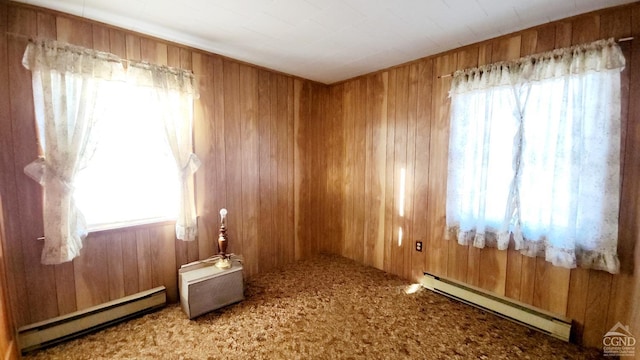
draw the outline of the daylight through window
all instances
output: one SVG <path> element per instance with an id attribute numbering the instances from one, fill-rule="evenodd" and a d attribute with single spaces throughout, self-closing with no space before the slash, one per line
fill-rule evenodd
<path id="1" fill-rule="evenodd" d="M 482 247 L 492 245 L 505 250 L 512 238 L 516 249 L 529 256 L 543 256 L 555 265 L 571 268 L 578 266 L 605 270 L 615 274 L 618 270 L 617 244 L 620 179 L 620 72 L 624 65 L 624 57 L 614 40 L 602 41 L 522 59 L 518 62 L 497 64 L 457 73 L 453 79 L 447 203 L 447 227 L 456 234 L 459 243 Z"/>

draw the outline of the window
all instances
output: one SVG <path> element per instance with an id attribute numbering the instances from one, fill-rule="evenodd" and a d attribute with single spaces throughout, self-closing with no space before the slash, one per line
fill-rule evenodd
<path id="1" fill-rule="evenodd" d="M 57 264 L 70 261 L 80 254 L 83 239 L 87 234 L 86 219 L 94 229 L 149 221 L 153 219 L 172 217 L 176 219 L 176 238 L 182 240 L 195 240 L 197 231 L 193 174 L 201 164 L 192 150 L 193 99 L 198 95 L 194 75 L 189 71 L 124 60 L 110 54 L 48 40 L 29 41 L 23 57 L 23 65 L 32 72 L 34 108 L 43 155 L 26 166 L 24 172 L 42 185 L 44 194 L 43 215 L 45 241 L 41 260 L 43 264 Z"/>
<path id="2" fill-rule="evenodd" d="M 447 200 L 447 227 L 457 233 L 458 242 L 483 247 L 487 244 L 506 250 L 512 237 L 517 249 L 527 256 L 543 256 L 555 265 L 571 268 L 577 265 L 617 273 L 619 266 L 616 250 L 617 245 L 620 168 L 620 71 L 624 65 L 624 57 L 615 42 L 609 40 L 552 52 L 509 63 L 496 64 L 457 73 L 453 81 Z"/>
<path id="3" fill-rule="evenodd" d="M 162 220 L 176 220 L 179 203 L 179 185 L 175 162 L 166 138 L 157 99 L 151 88 L 123 82 L 109 82 L 103 87 L 99 96 L 103 110 L 94 130 L 95 149 L 83 168 L 77 173 L 74 185 L 74 197 L 87 222 L 90 231 Z"/>

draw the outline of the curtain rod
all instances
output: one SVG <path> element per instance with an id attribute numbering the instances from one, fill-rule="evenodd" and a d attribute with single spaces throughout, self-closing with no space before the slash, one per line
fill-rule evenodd
<path id="1" fill-rule="evenodd" d="M 617 40 L 617 42 L 625 42 L 634 40 L 634 37 L 625 37 Z M 453 73 L 448 73 L 450 74 L 446 74 L 437 76 L 438 79 L 443 78 L 447 78 L 453 76 Z"/>
<path id="2" fill-rule="evenodd" d="M 21 34 L 10 32 L 6 32 L 6 34 L 12 36 L 29 40 L 35 40 L 33 37 Z M 617 42 L 625 42 L 634 40 L 634 37 L 625 37 L 617 40 Z M 450 74 L 446 74 L 437 76 L 438 79 L 443 78 L 445 78 L 453 76 L 453 73 L 448 73 Z M 125 60 L 123 61 L 130 62 L 129 60 L 122 59 Z"/>
<path id="3" fill-rule="evenodd" d="M 154 69 L 174 74 L 179 76 L 184 73 L 186 73 L 190 76 L 196 78 L 193 70 L 184 69 L 179 67 L 151 63 L 143 60 L 132 60 L 124 58 L 106 51 L 97 50 L 90 48 L 85 48 L 85 47 L 72 44 L 67 44 L 63 42 L 58 42 L 62 44 L 68 45 L 74 48 L 81 48 L 98 53 L 101 53 L 109 57 L 104 59 L 106 61 L 119 63 L 126 67 L 129 66 L 146 69 Z M 41 38 L 6 31 L 5 34 L 21 39 L 25 39 L 29 42 L 36 43 L 39 41 L 59 41 L 55 39 Z M 90 56 L 96 57 L 95 53 Z"/>

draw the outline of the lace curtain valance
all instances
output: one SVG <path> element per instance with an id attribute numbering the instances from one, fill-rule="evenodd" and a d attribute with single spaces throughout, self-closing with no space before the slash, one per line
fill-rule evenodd
<path id="1" fill-rule="evenodd" d="M 24 67 L 32 71 L 54 71 L 60 73 L 68 73 L 106 80 L 115 81 L 127 81 L 140 86 L 150 86 L 159 87 L 198 97 L 198 88 L 195 76 L 191 71 L 167 66 L 123 59 L 113 54 L 50 40 L 29 41 L 29 43 L 21 61 Z"/>
<path id="2" fill-rule="evenodd" d="M 557 49 L 547 52 L 528 56 L 512 61 L 498 62 L 474 68 L 459 70 L 454 73 L 450 94 L 456 94 L 499 86 L 510 86 L 571 75 L 585 74 L 589 72 L 618 71 L 625 66 L 625 59 L 618 45 L 613 39 L 595 41 L 591 43 L 578 45 L 567 48 Z"/>

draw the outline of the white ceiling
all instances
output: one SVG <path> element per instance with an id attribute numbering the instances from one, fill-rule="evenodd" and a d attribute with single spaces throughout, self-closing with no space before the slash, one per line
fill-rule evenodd
<path id="1" fill-rule="evenodd" d="M 416 59 L 558 19 L 611 6 L 632 2 L 635 0 L 182 0 L 16 0 L 95 20 L 212 52 L 275 70 L 328 84 L 396 65 Z"/>

